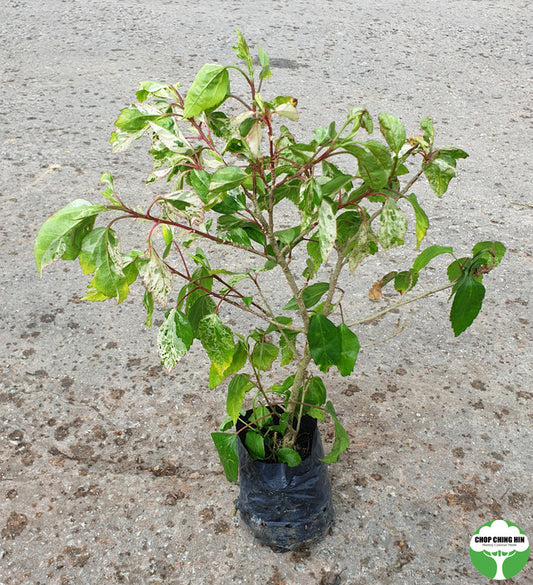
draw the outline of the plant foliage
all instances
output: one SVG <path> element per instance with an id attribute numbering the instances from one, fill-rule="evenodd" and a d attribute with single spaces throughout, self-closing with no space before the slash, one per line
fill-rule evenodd
<path id="1" fill-rule="evenodd" d="M 343 271 L 354 271 L 365 258 L 404 244 L 409 222 L 413 221 L 417 248 L 423 244 L 430 221 L 413 189 L 424 176 L 437 197 L 442 197 L 456 173 L 457 161 L 468 156 L 462 149 L 437 147 L 431 118 L 420 121 L 421 133 L 410 138 L 402 122 L 392 114 L 380 113 L 376 125 L 366 108 L 352 107 L 340 127 L 333 123 L 316 129 L 310 142 L 299 142 L 291 129 L 298 119 L 297 100 L 289 96 L 264 97 L 263 84 L 271 75 L 268 55 L 258 47 L 258 67 L 240 30 L 234 50 L 244 67 L 205 64 L 184 93 L 178 84 L 142 81 L 135 103 L 119 112 L 111 138 L 113 152 L 122 152 L 146 136 L 154 166 L 146 182 L 165 185 L 144 209 L 117 193 L 110 173 L 102 175 L 104 203 L 94 204 L 78 198 L 44 221 L 34 244 L 38 272 L 55 260 L 79 260 L 83 272 L 92 276 L 85 299 L 124 301 L 136 279 L 144 286 L 143 302 L 150 325 L 155 303 L 167 309 L 156 339 L 162 363 L 171 371 L 198 339 L 211 361 L 209 388 L 228 382 L 227 419 L 213 438 L 229 481 L 237 480 L 237 436 L 231 430 L 248 400 L 254 413 L 241 432 L 246 446 L 254 458 L 296 465 L 302 460 L 295 443 L 302 415 L 334 422 L 335 442 L 323 461 L 336 462 L 349 443 L 321 377 L 312 374 L 313 365 L 323 373 L 334 367 L 345 377 L 353 372 L 360 347 L 355 324 L 346 322 L 338 281 Z M 450 246 L 431 245 L 421 251 L 412 266 L 388 274 L 372 287 L 377 299 L 388 282 L 403 298 L 418 284 L 421 273 L 435 257 L 451 255 L 447 284 L 418 296 L 418 299 L 449 287 L 451 304 L 450 321 L 456 336 L 470 326 L 480 310 L 485 293 L 482 278 L 500 262 L 506 250 L 500 242 L 479 242 L 468 257 L 457 258 Z M 135 219 L 146 249 L 122 252 L 118 232 L 122 222 Z M 257 324 L 246 335 L 233 331 L 225 317 L 227 305 L 251 315 Z M 242 271 L 227 269 L 227 264 L 211 265 L 214 246 L 235 251 L 244 259 Z M 281 304 L 265 297 L 264 279 L 283 279 L 291 293 Z M 232 77 L 241 76 L 250 92 L 246 96 L 232 94 Z M 264 373 L 276 367 L 283 379 L 268 387 Z M 287 206 L 294 226 L 286 228 Z M 375 315 L 395 309 L 393 304 Z"/>

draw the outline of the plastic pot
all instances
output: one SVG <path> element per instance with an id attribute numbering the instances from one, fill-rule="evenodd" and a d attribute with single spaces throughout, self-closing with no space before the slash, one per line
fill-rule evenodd
<path id="1" fill-rule="evenodd" d="M 310 454 L 297 466 L 291 467 L 284 463 L 273 463 L 254 460 L 247 451 L 244 442 L 244 432 L 240 434 L 238 444 L 239 464 L 240 494 L 235 504 L 244 522 L 259 541 L 271 547 L 278 552 L 293 550 L 317 540 L 324 536 L 334 522 L 334 514 L 327 465 L 319 460 L 324 454 L 316 419 L 306 416 L 302 421 L 300 432 L 309 434 L 312 438 Z M 241 430 L 245 423 L 239 420 L 237 424 L 237 430 Z M 247 411 L 245 421 L 252 411 Z"/>

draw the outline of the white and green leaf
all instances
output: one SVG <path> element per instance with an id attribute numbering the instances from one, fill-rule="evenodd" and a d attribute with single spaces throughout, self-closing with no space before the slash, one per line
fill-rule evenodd
<path id="1" fill-rule="evenodd" d="M 172 289 L 173 283 L 172 274 L 167 264 L 162 260 L 154 249 L 151 246 L 147 252 L 148 261 L 143 264 L 140 271 L 143 278 L 144 284 L 147 290 L 153 294 L 154 299 L 162 305 L 165 306 Z"/>
<path id="2" fill-rule="evenodd" d="M 318 214 L 319 227 L 318 228 L 318 235 L 322 260 L 326 261 L 331 253 L 335 244 L 337 233 L 337 225 L 333 208 L 331 203 L 327 199 L 323 199 L 320 206 Z"/>
<path id="3" fill-rule="evenodd" d="M 224 325 L 217 314 L 211 314 L 201 319 L 198 325 L 198 335 L 201 342 L 208 355 L 215 370 L 221 375 L 232 364 L 235 348 L 233 338 L 233 334 L 230 328 Z"/>
<path id="4" fill-rule="evenodd" d="M 166 313 L 165 318 L 158 331 L 157 340 L 157 344 L 161 362 L 169 372 L 172 370 L 187 352 L 191 346 L 194 338 L 192 328 L 185 314 L 177 309 L 172 309 Z"/>
<path id="5" fill-rule="evenodd" d="M 93 230 L 84 237 L 79 257 L 79 262 L 85 274 L 95 274 L 89 285 L 89 292 L 85 300 L 102 300 L 106 298 L 116 298 L 119 304 L 127 297 L 129 289 L 128 279 L 123 270 L 123 262 L 118 239 L 114 231 L 110 228 L 101 227 Z"/>
<path id="6" fill-rule="evenodd" d="M 404 244 L 404 235 L 407 229 L 407 222 L 403 213 L 397 204 L 392 198 L 388 198 L 383 207 L 380 217 L 380 227 L 377 236 L 380 243 L 385 250 L 395 246 Z"/>

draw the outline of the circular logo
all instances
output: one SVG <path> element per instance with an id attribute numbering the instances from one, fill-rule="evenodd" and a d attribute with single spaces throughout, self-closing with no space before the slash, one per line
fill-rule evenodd
<path id="1" fill-rule="evenodd" d="M 470 557 L 475 568 L 483 575 L 491 579 L 502 580 L 510 578 L 516 575 L 523 569 L 529 558 L 529 542 L 527 537 L 517 525 L 503 520 L 496 520 L 482 525 L 470 539 Z"/>

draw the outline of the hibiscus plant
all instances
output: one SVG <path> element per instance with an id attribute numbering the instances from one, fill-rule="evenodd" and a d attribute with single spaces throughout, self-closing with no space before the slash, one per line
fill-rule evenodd
<path id="1" fill-rule="evenodd" d="M 410 219 L 419 249 L 430 223 L 414 190 L 420 180 L 426 180 L 436 196 L 441 198 L 455 174 L 457 161 L 468 156 L 462 149 L 436 147 L 432 118 L 422 119 L 419 133 L 409 138 L 399 118 L 382 112 L 375 121 L 364 107 L 352 107 L 341 125 L 334 122 L 314 130 L 312 141 L 300 142 L 291 129 L 298 120 L 297 99 L 287 96 L 267 97 L 263 90 L 271 74 L 268 55 L 259 47 L 255 60 L 240 30 L 234 50 L 242 66 L 208 63 L 200 69 L 186 93 L 176 84 L 141 82 L 136 103 L 121 110 L 111 137 L 112 151 L 119 154 L 145 136 L 154 166 L 146 181 L 150 199 L 144 207 L 122 194 L 108 173 L 103 174 L 103 202 L 95 203 L 76 198 L 44 222 L 35 241 L 35 257 L 39 271 L 55 260 L 78 260 L 84 273 L 91 276 L 85 300 L 98 301 L 113 299 L 122 303 L 139 279 L 149 326 L 156 302 L 166 309 L 156 338 L 162 364 L 171 371 L 198 339 L 210 359 L 209 388 L 225 386 L 227 418 L 212 436 L 228 479 L 235 482 L 238 476 L 236 423 L 246 407 L 251 412 L 240 429 L 241 438 L 254 459 L 299 465 L 302 455 L 296 441 L 303 415 L 333 422 L 335 439 L 324 461 L 335 462 L 348 445 L 348 436 L 340 422 L 319 373 L 335 368 L 345 377 L 353 372 L 360 347 L 356 326 L 414 300 L 448 289 L 451 303 L 450 322 L 456 336 L 470 326 L 480 310 L 485 291 L 481 279 L 501 261 L 506 249 L 499 241 L 476 242 L 469 257 L 456 256 L 451 246 L 432 245 L 419 252 L 413 264 L 385 274 L 371 289 L 375 299 L 381 297 L 381 287 L 391 284 L 400 298 L 358 322 L 350 322 L 339 283 L 342 274 L 355 271 L 362 262 L 403 244 Z M 425 267 L 439 255 L 449 255 L 450 263 L 442 285 L 413 297 L 412 293 Z M 248 315 L 253 324 L 246 332 L 230 327 L 228 317 L 238 310 Z M 119 230 L 128 220 L 134 227 L 126 232 L 128 243 L 139 231 L 141 248 L 124 251 Z M 233 93 L 233 85 L 246 88 L 244 96 Z"/>

